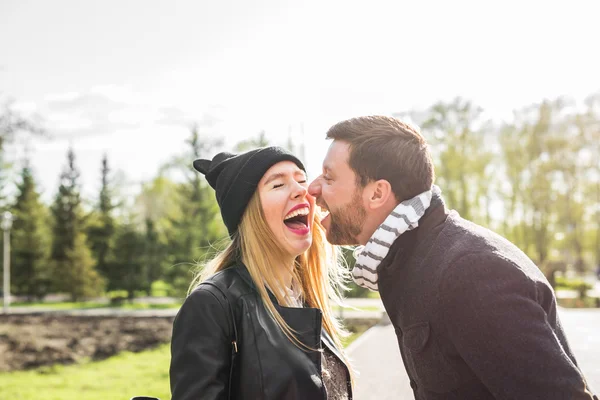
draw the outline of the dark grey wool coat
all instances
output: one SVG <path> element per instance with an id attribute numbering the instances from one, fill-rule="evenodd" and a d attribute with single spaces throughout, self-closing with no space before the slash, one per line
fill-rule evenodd
<path id="1" fill-rule="evenodd" d="M 531 260 L 513 244 L 496 234 L 461 218 L 456 212 L 448 212 L 442 204 L 426 213 L 417 229 L 405 233 L 396 240 L 378 269 L 380 294 L 396 332 L 401 353 L 416 400 L 464 399 L 592 400 L 592 395 L 577 364 L 559 320 L 554 292 L 545 277 Z"/>

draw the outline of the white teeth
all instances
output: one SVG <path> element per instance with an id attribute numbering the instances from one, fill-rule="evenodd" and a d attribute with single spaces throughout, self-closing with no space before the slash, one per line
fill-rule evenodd
<path id="1" fill-rule="evenodd" d="M 308 215 L 309 213 L 309 209 L 308 207 L 304 207 L 306 208 L 299 209 L 292 212 L 287 215 L 284 219 L 285 220 L 292 218 L 299 215 Z"/>
<path id="2" fill-rule="evenodd" d="M 326 212 L 328 213 L 329 211 L 325 206 L 321 205 L 318 206 L 322 212 Z"/>

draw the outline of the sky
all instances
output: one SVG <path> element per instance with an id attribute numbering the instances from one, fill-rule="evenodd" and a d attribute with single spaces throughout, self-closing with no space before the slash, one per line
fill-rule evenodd
<path id="1" fill-rule="evenodd" d="M 496 122 L 509 119 L 513 110 L 547 99 L 565 95 L 579 101 L 600 89 L 597 17 L 600 5 L 592 1 L 505 1 L 493 3 L 477 1 L 291 1 L 287 0 L 155 1 L 0 0 L 0 98 L 14 98 L 14 108 L 27 115 L 40 114 L 52 139 L 22 138 L 7 150 L 18 165 L 26 150 L 45 201 L 52 201 L 69 145 L 75 149 L 85 197 L 98 196 L 101 157 L 106 152 L 113 170 L 119 171 L 131 188 L 156 176 L 160 166 L 185 150 L 190 124 L 197 123 L 203 135 L 223 137 L 227 147 L 264 131 L 272 143 L 285 144 L 290 136 L 295 143 L 305 142 L 305 160 L 310 178 L 318 175 L 328 144 L 323 138 L 328 128 L 338 121 L 359 115 L 386 114 L 425 108 L 438 101 L 448 101 L 459 95 L 480 105 Z"/>

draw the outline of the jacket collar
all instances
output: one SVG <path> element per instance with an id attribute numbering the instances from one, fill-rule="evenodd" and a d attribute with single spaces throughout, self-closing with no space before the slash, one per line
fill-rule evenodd
<path id="1" fill-rule="evenodd" d="M 448 218 L 449 213 L 444 204 L 442 204 L 426 212 L 419 226 L 416 230 L 416 240 L 417 244 L 421 242 L 432 230 L 444 222 Z"/>
<path id="2" fill-rule="evenodd" d="M 243 280 L 248 285 L 254 290 L 258 292 L 258 289 L 255 284 L 247 268 L 241 260 L 237 260 L 239 261 L 232 267 L 236 269 Z M 274 304 L 278 305 L 277 299 L 270 289 L 267 286 L 266 289 L 270 299 Z"/>
<path id="3" fill-rule="evenodd" d="M 239 275 L 244 281 L 244 282 L 250 286 L 255 290 L 257 290 L 256 286 L 253 281 L 245 265 L 240 261 L 234 267 L 237 271 Z M 323 343 L 341 360 L 344 360 L 336 346 L 333 340 L 324 328 L 321 332 L 321 338 L 323 339 Z M 271 300 L 274 304 L 278 304 L 276 298 L 272 292 L 267 288 L 267 291 Z"/>
<path id="4" fill-rule="evenodd" d="M 402 235 L 398 237 L 391 247 L 386 257 L 381 262 L 378 272 L 386 269 L 399 267 L 405 263 L 410 257 L 414 251 L 435 228 L 446 221 L 449 214 L 444 204 L 441 204 L 429 209 L 420 220 L 419 227 L 411 231 L 406 232 Z"/>
<path id="5" fill-rule="evenodd" d="M 321 338 L 324 345 L 339 359 L 344 363 L 345 363 L 344 359 L 341 354 L 339 350 L 336 346 L 333 340 L 324 328 L 323 328 L 321 332 Z"/>

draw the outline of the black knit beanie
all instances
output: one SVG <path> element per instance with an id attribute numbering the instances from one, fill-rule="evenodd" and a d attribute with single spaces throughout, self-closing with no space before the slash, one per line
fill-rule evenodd
<path id="1" fill-rule="evenodd" d="M 193 165 L 196 170 L 204 174 L 211 187 L 215 190 L 216 198 L 220 208 L 223 220 L 231 237 L 236 232 L 244 212 L 260 181 L 268 169 L 277 163 L 283 161 L 292 161 L 305 172 L 305 167 L 299 159 L 281 147 L 271 147 L 259 148 L 240 154 L 234 154 L 226 152 L 222 152 L 214 156 L 213 160 L 199 159 L 194 161 Z"/>

